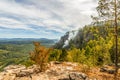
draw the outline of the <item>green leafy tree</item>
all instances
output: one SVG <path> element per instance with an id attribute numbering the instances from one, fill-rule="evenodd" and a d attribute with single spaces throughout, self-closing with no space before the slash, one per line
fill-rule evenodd
<path id="1" fill-rule="evenodd" d="M 117 79 L 116 76 L 117 78 L 118 68 L 118 21 L 120 13 L 120 1 L 118 0 L 99 0 L 99 4 L 97 8 L 97 10 L 99 14 L 99 15 L 101 18 L 102 19 L 107 20 L 105 21 L 112 20 L 114 22 L 115 28 L 115 67 L 116 65 L 115 74 L 115 79 Z"/>
<path id="2" fill-rule="evenodd" d="M 55 49 L 52 51 L 51 52 L 49 55 L 49 61 L 59 61 L 60 55 L 62 54 L 62 50 Z"/>
<path id="3" fill-rule="evenodd" d="M 62 51 L 61 55 L 60 53 L 59 61 L 67 61 L 67 53 L 66 49 L 63 48 Z"/>

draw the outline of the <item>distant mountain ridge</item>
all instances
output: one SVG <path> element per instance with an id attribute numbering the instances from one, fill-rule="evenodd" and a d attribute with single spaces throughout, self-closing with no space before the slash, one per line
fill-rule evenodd
<path id="1" fill-rule="evenodd" d="M 41 38 L 0 38 L 0 44 L 5 44 L 12 43 L 16 44 L 27 43 L 33 43 L 31 42 L 35 41 L 43 43 L 53 43 L 57 42 L 57 39 L 53 39 Z"/>

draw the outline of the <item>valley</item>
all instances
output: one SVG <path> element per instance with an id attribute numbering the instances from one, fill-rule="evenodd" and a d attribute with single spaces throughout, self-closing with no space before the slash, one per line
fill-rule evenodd
<path id="1" fill-rule="evenodd" d="M 32 65 L 32 64 L 29 58 L 29 52 L 33 50 L 34 50 L 34 48 L 33 41 L 37 41 L 42 43 L 40 44 L 43 45 L 47 47 L 53 46 L 52 45 L 56 42 L 53 42 L 57 40 L 42 39 L 29 39 L 15 38 L 13 39 L 0 39 L 0 70 L 2 71 L 4 67 L 5 67 L 12 64 L 22 64 L 28 66 Z"/>

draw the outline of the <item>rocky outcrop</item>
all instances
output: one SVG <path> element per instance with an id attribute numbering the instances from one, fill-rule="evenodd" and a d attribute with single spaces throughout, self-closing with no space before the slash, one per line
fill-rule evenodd
<path id="1" fill-rule="evenodd" d="M 0 73 L 0 80 L 88 80 L 88 76 L 85 74 L 77 71 L 75 67 L 79 65 L 75 63 L 66 62 L 66 63 L 51 62 L 49 65 L 48 69 L 44 72 L 39 72 L 39 68 L 35 65 L 31 66 L 27 68 L 25 66 L 21 65 L 11 65 L 5 68 L 4 67 L 4 71 Z"/>
<path id="2" fill-rule="evenodd" d="M 88 77 L 86 77 L 88 76 L 82 73 L 74 72 L 73 72 L 69 74 L 69 79 L 72 80 L 87 80 Z"/>
<path id="3" fill-rule="evenodd" d="M 84 47 L 85 47 L 85 46 L 87 43 L 88 42 L 91 40 L 99 40 L 99 37 L 103 37 L 101 38 L 106 39 L 107 36 L 108 38 L 108 30 L 102 26 L 99 25 L 95 27 L 95 25 L 93 28 L 93 25 L 88 25 L 84 26 L 84 27 L 77 30 L 70 31 L 68 32 L 63 36 L 61 38 L 54 46 L 54 48 L 60 49 L 64 48 L 68 49 L 72 46 L 70 45 L 74 45 L 76 48 L 80 48 L 80 49 Z"/>
<path id="4" fill-rule="evenodd" d="M 53 47 L 59 49 L 63 48 L 65 42 L 68 38 L 69 36 L 69 32 L 68 32 L 63 36 L 61 38 Z"/>
<path id="5" fill-rule="evenodd" d="M 65 35 L 61 37 L 61 39 L 54 45 L 54 48 L 61 49 L 61 48 L 66 48 L 67 49 L 70 48 L 71 43 L 72 45 L 74 45 L 75 47 L 80 48 L 83 46 L 83 44 L 84 44 L 90 40 L 93 40 L 94 39 L 94 34 L 92 32 L 90 32 L 90 30 L 87 30 L 84 28 L 83 29 L 78 29 L 78 30 L 70 31 L 68 32 Z M 86 31 L 85 30 L 86 30 Z"/>
<path id="6" fill-rule="evenodd" d="M 65 32 L 67 33 L 63 36 L 61 38 L 54 46 L 54 48 L 60 49 L 63 48 L 69 48 L 69 44 L 70 45 L 72 41 L 74 41 L 75 38 L 79 32 L 79 30 L 72 30 L 74 31 Z"/>
<path id="7" fill-rule="evenodd" d="M 100 72 L 106 72 L 104 73 L 114 74 L 115 72 L 115 68 L 112 66 L 104 65 L 106 66 L 104 66 L 100 68 Z"/>

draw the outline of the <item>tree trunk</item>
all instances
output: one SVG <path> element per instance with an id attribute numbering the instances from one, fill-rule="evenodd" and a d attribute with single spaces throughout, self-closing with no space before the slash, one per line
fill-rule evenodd
<path id="1" fill-rule="evenodd" d="M 115 6 L 114 4 L 115 8 L 115 20 L 114 18 L 115 26 L 115 80 L 117 80 L 118 68 L 118 29 L 117 16 L 117 1 L 115 0 Z"/>

